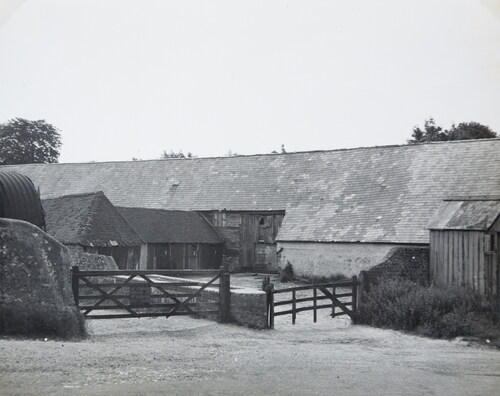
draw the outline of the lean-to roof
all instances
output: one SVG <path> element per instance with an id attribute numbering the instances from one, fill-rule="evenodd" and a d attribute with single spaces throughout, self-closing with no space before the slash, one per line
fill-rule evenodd
<path id="1" fill-rule="evenodd" d="M 71 164 L 36 164 L 0 167 L 26 174 L 40 189 L 44 198 L 89 191 L 103 191 L 113 204 L 120 206 L 156 208 L 174 210 L 223 210 L 244 211 L 287 210 L 278 239 L 285 241 L 428 243 L 428 221 L 446 197 L 472 195 L 500 195 L 500 139 L 464 141 L 298 153 L 230 157 Z"/>
<path id="2" fill-rule="evenodd" d="M 458 200 L 451 200 L 444 202 L 431 219 L 428 226 L 429 229 L 440 230 L 472 230 L 487 231 L 494 223 L 500 215 L 500 198 L 498 199 L 480 199 Z"/>

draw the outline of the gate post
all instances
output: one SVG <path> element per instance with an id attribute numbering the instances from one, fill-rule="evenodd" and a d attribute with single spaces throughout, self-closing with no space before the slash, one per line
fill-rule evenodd
<path id="1" fill-rule="evenodd" d="M 220 270 L 219 291 L 219 322 L 224 323 L 229 322 L 230 316 L 230 274 L 226 270 L 224 266 L 221 266 Z"/>
<path id="2" fill-rule="evenodd" d="M 79 267 L 77 266 L 73 266 L 71 270 L 71 281 L 73 294 L 75 303 L 78 308 L 79 302 L 79 279 L 78 275 L 79 271 Z"/>
<path id="3" fill-rule="evenodd" d="M 358 286 L 359 284 L 358 279 L 356 275 L 352 276 L 352 303 L 351 307 L 353 314 L 356 314 L 357 310 L 358 300 Z"/>

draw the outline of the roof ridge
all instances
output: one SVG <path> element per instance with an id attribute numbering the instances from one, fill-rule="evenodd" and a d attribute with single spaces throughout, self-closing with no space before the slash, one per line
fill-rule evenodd
<path id="1" fill-rule="evenodd" d="M 55 197 L 51 198 L 46 198 L 42 200 L 44 201 L 59 199 L 64 198 L 69 198 L 82 197 L 96 195 L 104 195 L 104 192 L 102 191 L 98 191 L 94 192 L 78 193 L 73 194 L 69 194 Z"/>
<path id="2" fill-rule="evenodd" d="M 442 141 L 426 142 L 411 144 L 398 144 L 374 146 L 362 146 L 358 147 L 316 150 L 298 151 L 283 153 L 267 153 L 245 154 L 234 156 L 193 157 L 189 158 L 175 158 L 157 159 L 135 160 L 121 160 L 99 161 L 56 163 L 52 163 L 48 164 L 44 163 L 7 165 L 2 165 L 2 167 L 19 166 L 19 165 L 40 166 L 49 165 L 53 166 L 64 165 L 80 165 L 84 164 L 89 165 L 95 165 L 113 163 L 134 163 L 157 162 L 190 161 L 194 161 L 216 159 L 229 159 L 254 157 L 265 156 L 283 156 L 307 154 L 318 153 L 341 152 L 363 150 L 371 150 L 387 148 L 407 148 L 422 147 L 430 145 L 463 144 L 468 144 L 495 141 L 500 141 L 500 137 L 495 138 L 481 139 L 470 139 L 450 141 Z"/>

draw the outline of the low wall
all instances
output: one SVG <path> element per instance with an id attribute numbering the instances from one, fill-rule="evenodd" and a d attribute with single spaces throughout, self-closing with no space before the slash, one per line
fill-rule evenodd
<path id="1" fill-rule="evenodd" d="M 293 242 L 278 242 L 278 251 L 280 251 L 278 265 L 282 270 L 289 261 L 293 268 L 295 276 L 307 278 L 316 277 L 329 277 L 340 274 L 350 277 L 381 263 L 392 249 L 401 246 L 396 244 L 350 243 L 315 243 Z"/>
<path id="2" fill-rule="evenodd" d="M 72 264 L 72 266 L 78 266 L 80 270 L 85 271 L 94 271 L 113 270 L 117 270 L 119 269 L 113 257 L 99 254 L 86 253 L 81 246 L 67 245 L 69 252 Z"/>

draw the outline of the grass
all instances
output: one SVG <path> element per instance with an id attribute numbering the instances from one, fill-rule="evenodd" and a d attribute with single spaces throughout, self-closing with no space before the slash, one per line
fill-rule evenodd
<path id="1" fill-rule="evenodd" d="M 377 285 L 373 286 L 371 290 L 363 295 L 356 317 L 356 323 L 391 329 L 411 331 L 422 335 L 440 338 L 451 338 L 459 336 L 494 337 L 498 334 L 498 329 L 493 323 L 494 315 L 491 306 L 481 296 L 469 289 L 456 287 L 439 288 L 434 286 L 424 286 L 405 279 L 396 278 L 394 279 L 384 279 Z"/>

